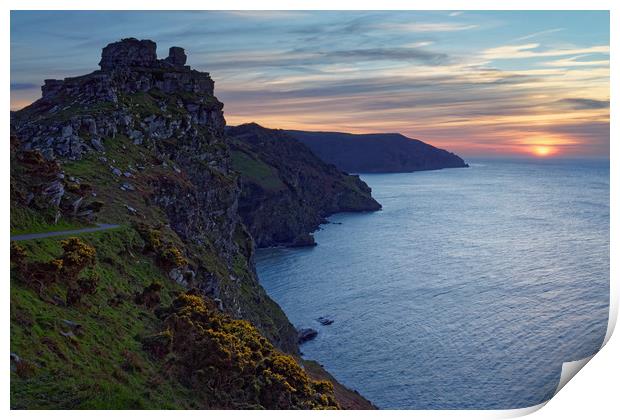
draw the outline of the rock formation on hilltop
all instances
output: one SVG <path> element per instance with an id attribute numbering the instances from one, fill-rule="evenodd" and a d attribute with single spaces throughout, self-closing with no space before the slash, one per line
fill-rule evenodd
<path id="1" fill-rule="evenodd" d="M 49 159 L 61 159 L 68 173 L 96 187 L 102 185 L 101 174 L 107 174 L 119 186 L 108 192 L 101 187 L 97 197 L 106 204 L 99 219 L 108 222 L 127 222 L 127 218 L 152 225 L 161 224 L 170 226 L 171 231 L 191 247 L 216 256 L 226 267 L 227 275 L 216 275 L 213 268 L 199 263 L 187 269 L 195 273 L 190 284 L 223 301 L 224 307 L 236 316 L 251 319 L 277 344 L 289 351 L 295 350 L 296 332 L 287 320 L 281 325 L 263 325 L 265 321 L 286 320 L 284 314 L 266 295 L 258 283 L 252 266 L 243 270 L 244 280 L 233 268 L 237 257 L 250 258 L 252 251 L 251 241 L 237 213 L 237 204 L 240 191 L 235 172 L 231 171 L 230 159 L 224 136 L 223 104 L 213 96 L 214 84 L 208 73 L 200 72 L 181 65 L 179 49 L 171 48 L 174 58 L 161 60 L 155 57 L 155 42 L 127 39 L 108 45 L 103 51 L 100 70 L 84 76 L 44 82 L 42 98 L 13 115 L 13 125 L 23 151 L 36 150 Z M 236 282 L 247 281 L 257 296 L 241 296 Z M 279 313 L 277 317 L 261 315 L 267 305 Z M 153 214 L 153 207 L 159 208 L 163 216 L 144 219 L 145 215 Z M 130 184 L 136 191 L 121 191 L 124 184 Z M 82 175 L 87 168 L 77 162 L 88 162 L 90 170 Z M 124 210 L 127 204 L 136 212 Z M 254 301 L 266 302 L 258 305 Z"/>
<path id="2" fill-rule="evenodd" d="M 282 245 L 302 246 L 315 244 L 311 235 L 329 215 L 339 212 L 375 211 L 381 209 L 381 205 L 371 197 L 371 190 L 359 177 L 346 174 L 316 157 L 310 149 L 281 130 L 266 129 L 256 124 L 245 124 L 227 129 L 227 134 L 233 138 L 231 143 L 233 168 L 241 172 L 242 192 L 239 202 L 239 213 L 259 247 Z"/>
<path id="3" fill-rule="evenodd" d="M 171 47 L 167 58 L 158 59 L 155 42 L 128 38 L 104 47 L 99 70 L 83 76 L 45 81 L 41 98 L 26 108 L 11 114 L 11 230 L 17 232 L 52 229 L 90 222 L 117 223 L 123 229 L 88 239 L 99 259 L 89 256 L 88 279 L 76 279 L 80 285 L 55 283 L 64 276 L 45 274 L 50 270 L 65 271 L 58 241 L 52 240 L 44 246 L 34 243 L 13 252 L 11 329 L 17 339 L 11 344 L 27 354 L 34 348 L 46 349 L 41 388 L 55 391 L 44 401 L 32 397 L 41 393 L 31 382 L 12 381 L 12 406 L 52 408 L 54 401 L 64 401 L 62 406 L 96 407 L 102 393 L 94 390 L 66 400 L 63 385 L 95 375 L 111 382 L 103 394 L 113 408 L 134 408 L 135 398 L 157 405 L 153 396 L 177 391 L 170 383 L 179 380 L 193 391 L 189 407 L 325 408 L 334 406 L 331 386 L 312 383 L 290 357 L 282 359 L 281 350 L 298 358 L 297 332 L 277 304 L 268 297 L 257 279 L 253 259 L 255 243 L 239 212 L 239 204 L 248 197 L 234 167 L 221 104 L 214 95 L 214 83 L 209 74 L 189 68 L 183 48 Z M 378 206 L 358 179 L 336 176 L 334 170 L 312 162 L 317 178 L 350 184 L 326 190 L 339 198 L 326 199 L 321 211 L 336 211 L 359 205 Z M 56 318 L 37 327 L 45 336 L 30 333 L 36 310 L 45 315 L 83 317 L 88 326 L 100 325 L 100 331 L 88 331 L 85 340 L 97 335 L 97 343 L 79 345 L 79 336 L 71 335 L 69 347 L 57 344 Z M 257 144 L 235 145 L 236 153 L 262 154 L 271 165 L 277 150 L 256 151 Z M 82 364 L 88 356 L 104 358 L 99 347 L 107 339 L 111 354 L 109 363 Z M 145 393 L 125 401 L 117 391 L 129 384 L 141 386 Z M 371 406 L 364 399 L 337 385 L 336 390 L 361 408 Z M 90 371 L 124 357 L 123 372 Z M 67 359 L 66 352 L 72 352 L 71 370 L 52 370 Z M 79 291 L 88 291 L 80 311 L 72 311 L 69 304 L 79 304 Z M 262 238 L 261 228 L 252 224 L 250 231 Z M 260 197 L 249 200 L 260 209 Z M 140 358 L 155 357 L 155 361 L 139 362 Z M 139 377 L 128 380 L 126 371 Z M 90 253 L 88 243 L 80 247 Z M 283 171 L 289 167 L 272 164 Z M 246 373 L 249 365 L 256 375 Z M 44 381 L 58 377 L 53 384 Z M 158 365 L 162 372 L 152 372 Z"/>
<path id="4" fill-rule="evenodd" d="M 57 157 L 75 160 L 92 150 L 105 151 L 103 139 L 113 138 L 118 134 L 127 136 L 136 144 L 175 137 L 192 137 L 194 141 L 202 135 L 197 128 L 206 130 L 210 136 L 222 136 L 225 123 L 222 112 L 223 104 L 213 96 L 214 83 L 208 73 L 194 70 L 185 65 L 185 55 L 182 48 L 171 47 L 169 57 L 162 60 L 157 59 L 155 42 L 130 38 L 104 47 L 100 63 L 101 69 L 88 75 L 61 80 L 47 79 L 42 89 L 42 98 L 14 115 L 14 124 L 18 137 L 24 142 L 24 149 L 38 149 L 48 158 Z"/>
<path id="5" fill-rule="evenodd" d="M 150 40 L 140 40 L 129 38 L 116 43 L 112 43 L 103 48 L 101 60 L 99 64 L 103 71 L 112 72 L 120 68 L 137 67 L 148 67 L 152 66 L 157 62 L 156 43 Z"/>
<path id="6" fill-rule="evenodd" d="M 324 161 L 335 165 L 341 170 L 351 173 L 373 173 L 408 172 L 449 168 L 459 168 L 468 166 L 460 157 L 452 153 L 415 139 L 411 139 L 400 134 L 394 133 L 356 134 L 332 132 L 315 132 L 292 130 L 285 131 L 308 147 Z"/>

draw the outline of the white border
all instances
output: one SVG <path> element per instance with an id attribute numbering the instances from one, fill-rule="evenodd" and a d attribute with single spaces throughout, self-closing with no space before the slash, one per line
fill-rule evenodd
<path id="1" fill-rule="evenodd" d="M 620 2 L 609 0 L 591 0 L 587 1 L 567 0 L 524 0 L 520 1 L 476 0 L 465 1 L 443 0 L 424 1 L 384 0 L 380 2 L 357 0 L 295 0 L 263 0 L 257 3 L 246 0 L 229 0 L 217 2 L 190 0 L 153 0 L 148 2 L 131 0 L 92 0 L 87 3 L 75 0 L 38 1 L 34 0 L 8 0 L 3 2 L 5 8 L 1 26 L 3 57 L 2 75 L 4 82 L 0 88 L 7 108 L 2 119 L 2 129 L 5 134 L 5 153 L 8 146 L 10 96 L 10 20 L 9 10 L 70 10 L 197 10 L 201 9 L 240 10 L 308 10 L 312 9 L 327 10 L 558 10 L 611 10 L 611 51 L 618 42 L 618 30 L 620 23 L 617 17 Z M 538 418 L 582 418 L 586 416 L 599 419 L 612 418 L 618 413 L 617 393 L 620 346 L 617 338 L 611 340 L 600 353 L 583 370 L 578 381 L 573 381 L 548 403 L 549 407 L 535 414 Z M 295 418 L 324 417 L 356 417 L 370 418 L 376 414 L 393 418 L 460 418 L 471 419 L 512 417 L 532 413 L 546 404 L 518 410 L 480 411 L 394 411 L 386 410 L 379 413 L 367 412 L 295 412 Z M 618 194 L 614 189 L 618 184 L 618 170 L 614 165 L 618 160 L 618 149 L 616 143 L 619 138 L 616 109 L 613 105 L 618 92 L 618 60 L 615 52 L 610 56 L 611 92 L 611 139 L 617 140 L 611 142 L 611 215 L 618 207 Z M 132 412 L 115 411 L 81 412 L 56 411 L 52 412 L 32 411 L 12 412 L 11 417 L 30 418 L 41 414 L 51 419 L 84 416 L 106 419 L 112 415 L 124 417 L 146 416 L 150 419 L 164 419 L 168 414 L 162 411 Z M 615 219 L 611 217 L 611 294 L 610 321 L 605 341 L 609 340 L 617 319 L 618 307 L 618 265 L 618 227 Z M 213 416 L 223 419 L 245 417 L 269 419 L 291 417 L 291 412 L 212 411 L 207 413 L 187 411 L 174 413 L 178 417 Z M 3 172 L 1 196 L 5 204 L 1 209 L 4 222 L 2 226 L 4 237 L 9 238 L 9 154 L 1 154 Z M 6 359 L 1 389 L 5 410 L 9 408 L 8 354 L 10 349 L 9 330 L 6 326 L 2 331 L 2 342 Z M 9 272 L 9 241 L 2 243 L 3 273 Z M 579 361 L 565 364 L 563 368 L 563 376 L 584 366 Z M 2 292 L 3 302 L 9 303 L 9 283 L 6 278 Z M 6 305 L 4 314 L 5 326 L 10 316 L 10 306 Z"/>

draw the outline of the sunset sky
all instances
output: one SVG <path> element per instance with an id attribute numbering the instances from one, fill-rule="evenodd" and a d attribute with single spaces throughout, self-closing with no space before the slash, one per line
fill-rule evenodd
<path id="1" fill-rule="evenodd" d="M 159 57 L 165 57 L 170 46 L 185 47 L 191 67 L 210 72 L 216 84 L 216 95 L 225 105 L 225 118 L 230 125 L 254 121 L 269 127 L 361 133 L 376 132 L 399 132 L 469 157 L 491 155 L 531 155 L 564 157 L 609 156 L 609 12 L 481 12 L 477 11 L 387 12 L 11 12 L 11 110 L 19 109 L 40 97 L 42 79 L 75 76 L 97 70 L 102 46 L 128 36 L 156 41 Z"/>

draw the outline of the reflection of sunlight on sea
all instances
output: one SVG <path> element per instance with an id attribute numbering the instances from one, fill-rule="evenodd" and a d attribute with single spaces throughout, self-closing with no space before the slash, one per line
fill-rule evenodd
<path id="1" fill-rule="evenodd" d="M 306 357 L 321 361 L 339 380 L 360 392 L 382 408 L 517 408 L 536 404 L 553 395 L 559 379 L 562 362 L 586 357 L 597 350 L 606 332 L 609 277 L 609 168 L 598 163 L 578 162 L 556 164 L 491 160 L 472 164 L 470 168 L 402 174 L 363 175 L 384 210 L 368 214 L 338 214 L 329 219 L 343 224 L 326 225 L 316 234 L 317 248 L 260 250 L 256 259 L 262 283 L 297 327 L 312 327 L 320 330 L 319 336 L 302 347 Z M 328 314 L 336 321 L 331 326 L 321 326 L 314 318 Z"/>

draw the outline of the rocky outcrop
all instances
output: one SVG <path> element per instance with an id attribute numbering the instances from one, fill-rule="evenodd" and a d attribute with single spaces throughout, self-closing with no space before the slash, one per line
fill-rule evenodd
<path id="1" fill-rule="evenodd" d="M 107 45 L 102 51 L 102 57 L 99 65 L 103 71 L 117 71 L 122 68 L 138 66 L 149 67 L 153 65 L 157 60 L 156 47 L 156 43 L 150 40 L 138 40 L 134 38 L 129 38 Z"/>
<path id="2" fill-rule="evenodd" d="M 161 223 L 169 227 L 182 242 L 192 263 L 180 272 L 172 270 L 170 276 L 181 284 L 198 289 L 211 298 L 219 299 L 224 310 L 234 316 L 252 321 L 275 345 L 288 352 L 297 353 L 297 333 L 284 314 L 259 285 L 252 262 L 253 242 L 247 234 L 238 213 L 240 187 L 236 172 L 231 170 L 229 151 L 224 136 L 223 104 L 214 96 L 214 83 L 208 73 L 194 70 L 185 65 L 187 58 L 182 48 L 172 47 L 166 59 L 157 59 L 155 42 L 131 38 L 110 44 L 103 49 L 99 70 L 85 76 L 46 81 L 42 89 L 43 97 L 26 108 L 12 114 L 12 128 L 20 140 L 20 153 L 36 150 L 49 160 L 57 160 L 82 171 L 90 182 L 101 184 L 104 191 L 110 183 L 114 189 L 106 195 L 111 202 L 121 193 L 126 198 L 109 206 L 100 222 L 127 223 Z M 54 203 L 63 192 L 59 183 L 46 186 L 45 196 Z M 78 214 L 86 203 L 73 199 L 71 211 Z M 105 170 L 93 173 L 86 168 L 102 161 Z M 154 168 L 142 174 L 138 174 L 137 167 Z M 133 155 L 127 155 L 129 141 L 132 145 Z M 78 164 L 85 159 L 89 162 L 86 166 Z M 125 162 L 122 166 L 113 159 Z"/>
<path id="3" fill-rule="evenodd" d="M 459 168 L 468 166 L 459 156 L 416 139 L 412 139 L 396 133 L 358 134 L 331 132 L 315 132 L 291 130 L 286 130 L 288 134 L 303 143 L 324 161 L 333 164 L 341 170 L 351 173 L 375 173 L 408 172 L 449 168 Z"/>
<path id="4" fill-rule="evenodd" d="M 293 246 L 310 246 L 315 244 L 312 234 L 327 216 L 339 212 L 377 211 L 382 206 L 371 197 L 371 190 L 359 177 L 346 174 L 320 160 L 311 150 L 282 131 L 267 129 L 255 124 L 246 124 L 236 127 L 230 127 L 226 132 L 232 138 L 231 142 L 234 168 L 241 173 L 242 191 L 239 202 L 239 213 L 259 247 L 282 245 Z"/>
<path id="5" fill-rule="evenodd" d="M 103 50 L 100 70 L 87 75 L 61 80 L 46 80 L 42 90 L 42 98 L 23 110 L 12 115 L 12 122 L 18 137 L 24 141 L 24 150 L 37 149 L 50 159 L 56 157 L 78 160 L 91 151 L 105 151 L 105 139 L 112 139 L 121 133 L 139 143 L 166 139 L 174 136 L 180 138 L 193 137 L 196 144 L 199 127 L 216 136 L 221 136 L 225 125 L 222 111 L 223 105 L 213 96 L 214 84 L 208 73 L 196 71 L 184 65 L 186 57 L 182 48 L 176 47 L 170 48 L 170 56 L 162 60 L 157 59 L 155 42 L 130 38 L 106 46 Z M 150 92 L 155 95 L 146 97 Z"/>
<path id="6" fill-rule="evenodd" d="M 50 222 L 55 223 L 62 217 L 76 219 L 81 222 L 93 222 L 101 209 L 104 203 L 96 200 L 96 193 L 91 185 L 82 182 L 79 178 L 66 176 L 60 163 L 55 160 L 47 160 L 37 151 L 19 151 L 20 143 L 15 136 L 11 136 L 11 201 L 12 205 L 30 209 L 35 212 L 46 214 L 50 217 Z"/>
<path id="7" fill-rule="evenodd" d="M 187 58 L 183 48 L 177 47 L 171 47 L 169 50 L 169 56 L 164 60 L 168 63 L 176 67 L 181 67 L 185 66 Z"/>

